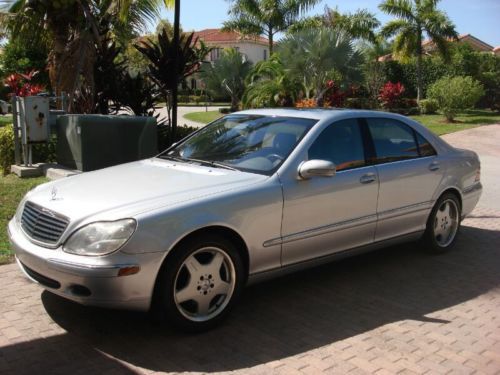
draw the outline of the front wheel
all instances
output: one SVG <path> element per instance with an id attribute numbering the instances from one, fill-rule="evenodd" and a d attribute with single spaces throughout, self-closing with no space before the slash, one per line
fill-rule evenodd
<path id="1" fill-rule="evenodd" d="M 239 294 L 243 285 L 244 275 L 244 269 L 240 254 L 232 243 L 223 238 L 212 236 L 204 236 L 200 238 L 189 240 L 178 248 L 167 261 L 158 280 L 159 300 L 159 305 L 161 312 L 173 327 L 186 331 L 203 331 L 211 328 L 220 322 L 231 308 Z"/>
<path id="2" fill-rule="evenodd" d="M 454 246 L 460 226 L 461 214 L 460 204 L 456 196 L 450 193 L 446 193 L 439 198 L 430 214 L 427 224 L 426 231 L 423 238 L 423 242 L 426 251 L 437 254 L 446 252 Z"/>

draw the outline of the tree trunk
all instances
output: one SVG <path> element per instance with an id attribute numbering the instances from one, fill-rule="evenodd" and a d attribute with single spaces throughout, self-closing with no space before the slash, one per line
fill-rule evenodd
<path id="1" fill-rule="evenodd" d="M 417 85 L 417 102 L 423 99 L 422 86 L 422 74 L 421 70 L 422 62 L 422 32 L 419 30 L 417 38 L 417 61 L 416 65 Z"/>
<path id="2" fill-rule="evenodd" d="M 269 26 L 269 33 L 268 37 L 269 41 L 269 58 L 272 55 L 273 51 L 273 39 L 274 35 L 273 34 L 273 30 L 272 26 Z"/>

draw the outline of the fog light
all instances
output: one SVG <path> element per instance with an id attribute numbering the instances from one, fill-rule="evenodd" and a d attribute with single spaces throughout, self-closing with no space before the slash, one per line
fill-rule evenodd
<path id="1" fill-rule="evenodd" d="M 128 267 L 119 268 L 121 269 L 118 272 L 118 276 L 126 276 L 135 274 L 139 272 L 140 271 L 140 267 L 138 266 L 130 266 Z"/>

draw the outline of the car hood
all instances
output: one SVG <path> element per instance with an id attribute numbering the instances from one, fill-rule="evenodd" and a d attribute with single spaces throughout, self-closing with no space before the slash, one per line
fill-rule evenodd
<path id="1" fill-rule="evenodd" d="M 72 221 L 76 220 L 80 221 L 89 216 L 112 220 L 118 215 L 125 215 L 132 216 L 136 214 L 186 201 L 200 198 L 245 186 L 265 180 L 267 176 L 179 162 L 175 162 L 153 158 L 81 174 L 41 185 L 28 194 L 26 199 L 43 207 L 68 217 Z"/>

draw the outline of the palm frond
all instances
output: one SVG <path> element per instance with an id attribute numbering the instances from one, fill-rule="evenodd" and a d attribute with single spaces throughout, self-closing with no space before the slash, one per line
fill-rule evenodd
<path id="1" fill-rule="evenodd" d="M 379 5 L 379 9 L 385 13 L 401 18 L 409 20 L 414 20 L 414 8 L 409 0 L 385 0 Z"/>

